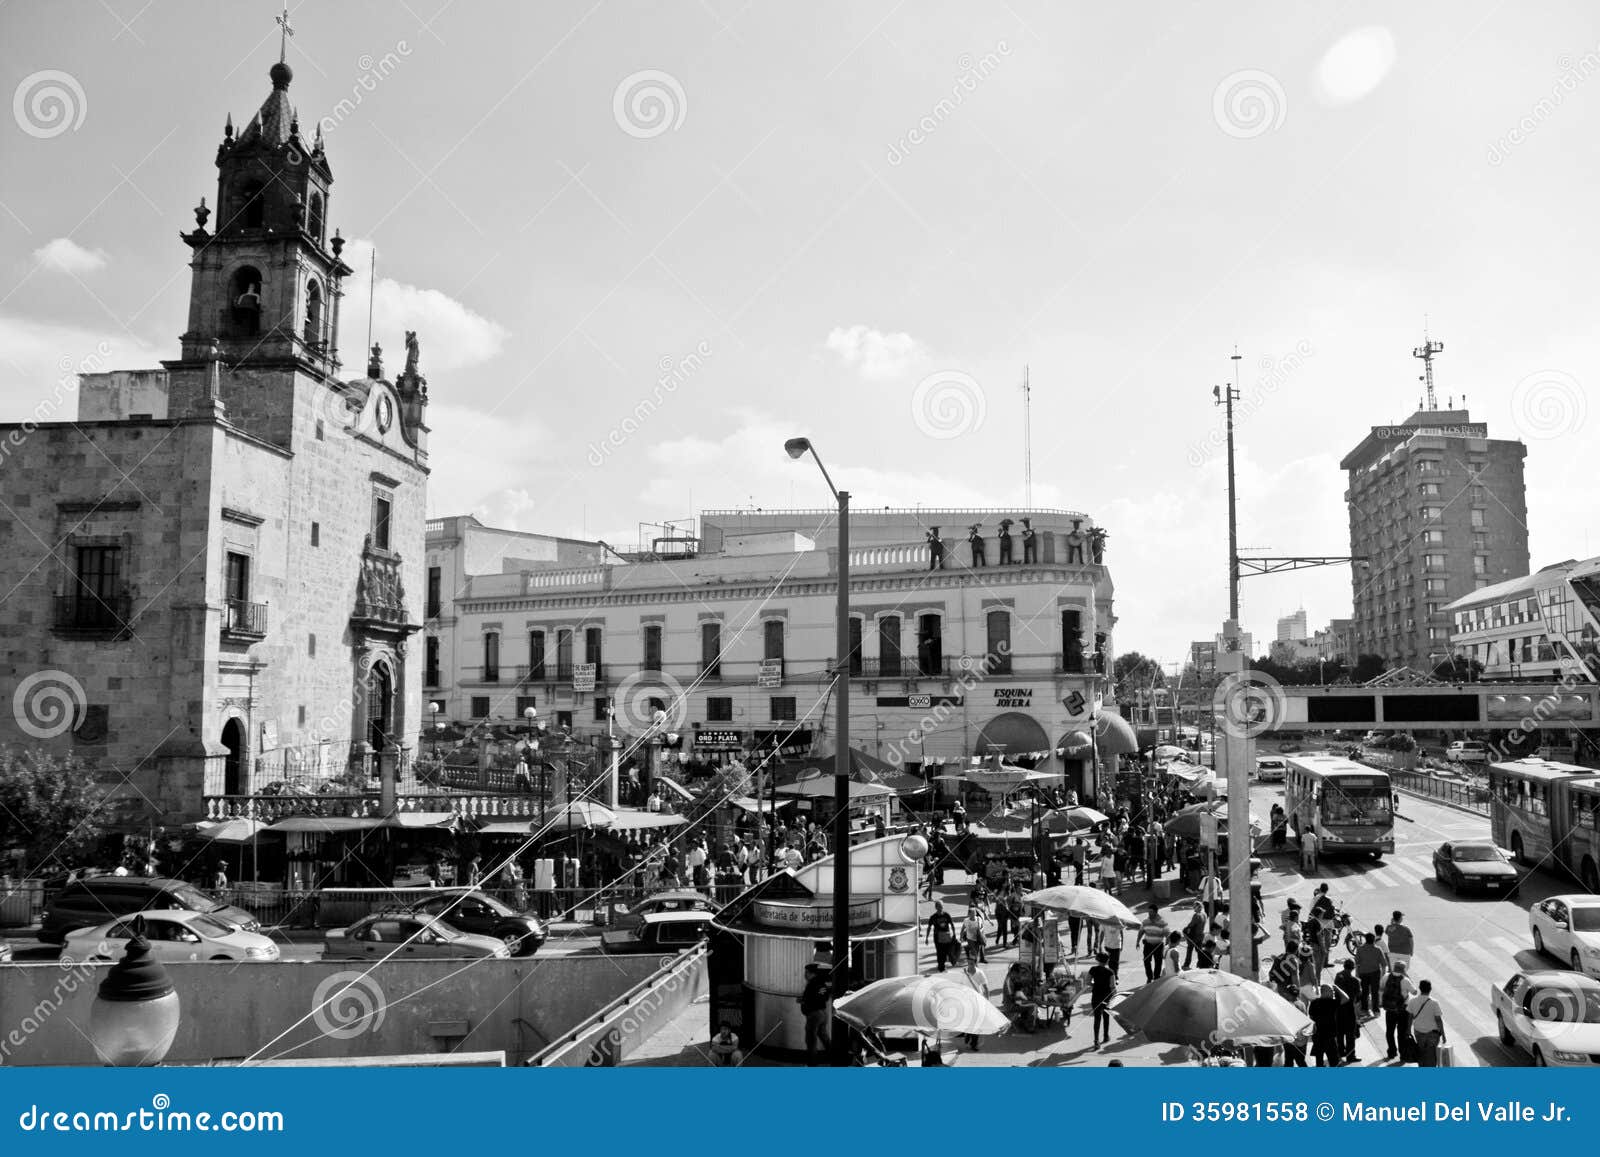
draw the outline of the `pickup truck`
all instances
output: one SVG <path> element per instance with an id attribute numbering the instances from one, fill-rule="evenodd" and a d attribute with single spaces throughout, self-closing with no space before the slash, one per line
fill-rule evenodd
<path id="1" fill-rule="evenodd" d="M 668 955 L 693 946 L 705 937 L 713 912 L 691 911 L 660 911 L 647 914 L 637 926 L 602 933 L 601 950 L 608 954 L 649 954 Z"/>

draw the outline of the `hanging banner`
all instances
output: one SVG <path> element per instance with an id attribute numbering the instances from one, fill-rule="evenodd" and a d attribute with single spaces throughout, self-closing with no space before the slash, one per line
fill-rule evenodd
<path id="1" fill-rule="evenodd" d="M 575 664 L 572 669 L 572 689 L 574 693 L 591 693 L 595 689 L 597 664 L 587 663 L 585 664 Z"/>
<path id="2" fill-rule="evenodd" d="M 762 660 L 758 671 L 757 688 L 772 689 L 781 688 L 783 684 L 783 671 L 784 661 L 780 659 Z"/>

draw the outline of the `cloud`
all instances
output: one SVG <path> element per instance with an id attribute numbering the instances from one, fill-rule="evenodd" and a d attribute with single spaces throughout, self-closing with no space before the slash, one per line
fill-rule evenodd
<path id="1" fill-rule="evenodd" d="M 885 380 L 901 376 L 924 352 L 919 343 L 906 332 L 886 333 L 861 324 L 847 328 L 835 328 L 828 334 L 825 347 L 838 354 L 845 364 L 858 370 L 861 377 L 868 380 Z"/>
<path id="2" fill-rule="evenodd" d="M 43 269 L 77 276 L 97 271 L 107 266 L 107 256 L 103 250 L 85 248 L 68 238 L 62 237 L 52 240 L 34 251 L 33 256 Z"/>
<path id="3" fill-rule="evenodd" d="M 385 348 L 387 359 L 386 372 L 392 376 L 403 356 L 403 335 L 408 329 L 418 332 L 423 374 L 460 369 L 488 362 L 499 354 L 509 334 L 506 328 L 439 290 L 419 287 L 379 275 L 372 303 L 375 340 Z M 347 366 L 366 367 L 366 352 L 361 348 L 366 332 L 365 320 L 371 288 L 372 242 L 352 240 L 342 256 L 355 272 L 345 283 L 342 327 L 341 356 Z"/>
<path id="4" fill-rule="evenodd" d="M 116 369 L 157 368 L 163 356 L 176 356 L 176 345 L 164 353 L 156 347 L 145 345 L 122 330 L 102 331 L 0 314 L 0 422 L 13 422 L 28 418 L 39 420 L 69 420 L 78 415 L 75 394 L 78 374 Z"/>

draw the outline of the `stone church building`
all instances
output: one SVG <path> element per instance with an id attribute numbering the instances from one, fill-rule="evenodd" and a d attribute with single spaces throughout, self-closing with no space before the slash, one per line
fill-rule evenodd
<path id="1" fill-rule="evenodd" d="M 201 817 L 203 795 L 244 793 L 285 778 L 305 782 L 404 766 L 421 726 L 423 653 L 412 641 L 422 622 L 428 395 L 411 334 L 403 371 L 389 381 L 375 347 L 364 378 L 345 380 L 338 357 L 344 241 L 329 229 L 332 171 L 320 132 L 305 140 L 290 102 L 291 69 L 280 61 L 270 69 L 271 93 L 237 135 L 230 117 L 216 157 L 218 179 L 214 209 L 201 202 L 193 229 L 182 234 L 192 275 L 188 316 L 177 357 L 155 368 L 83 376 L 77 421 L 0 425 L 6 461 L 0 479 L 0 696 L 0 743 L 76 751 L 118 792 L 124 824 L 174 823 Z"/>

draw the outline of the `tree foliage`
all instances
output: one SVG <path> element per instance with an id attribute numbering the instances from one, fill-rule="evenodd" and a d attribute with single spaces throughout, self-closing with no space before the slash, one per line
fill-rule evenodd
<path id="1" fill-rule="evenodd" d="M 30 870 L 43 870 L 56 863 L 78 862 L 93 852 L 104 832 L 104 797 L 91 770 L 74 755 L 59 756 L 39 749 L 0 748 L 0 852 L 21 852 Z"/>

